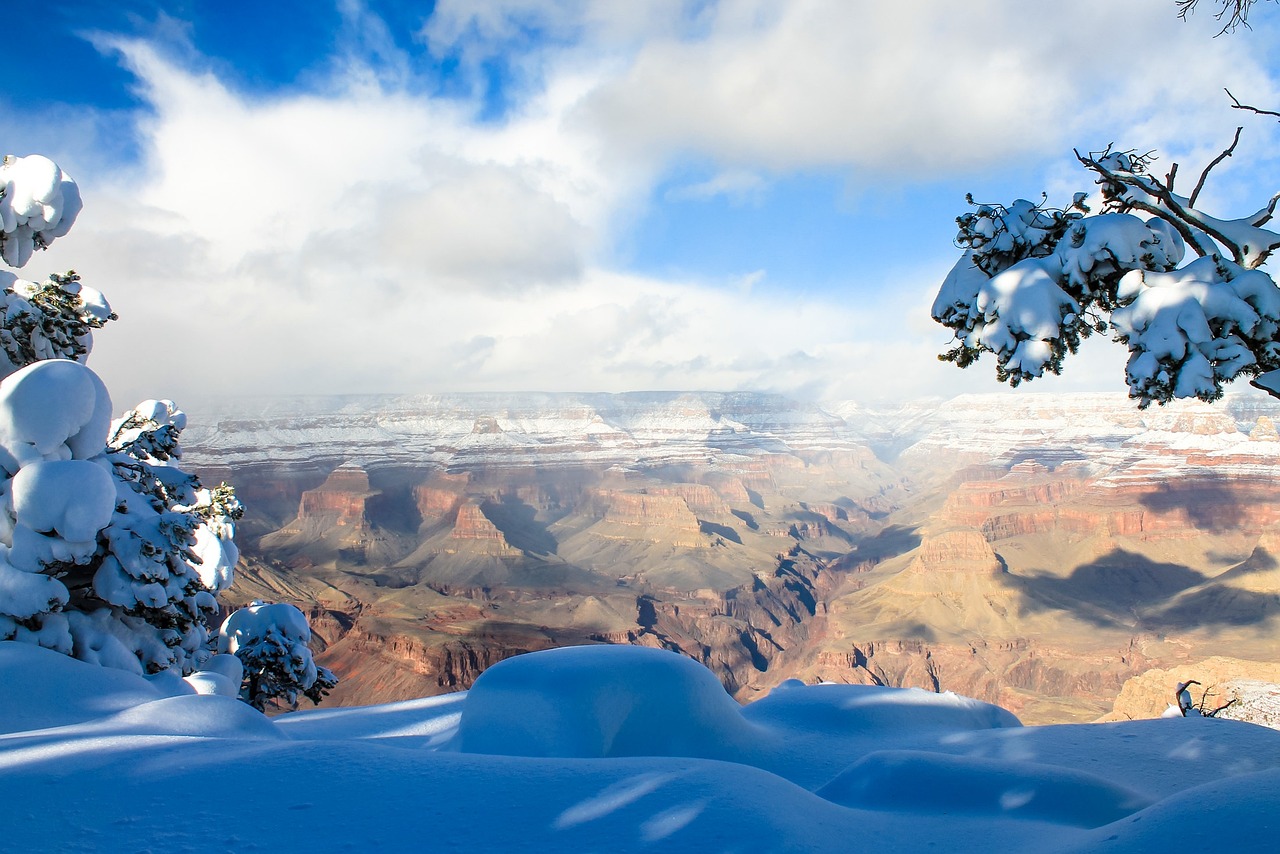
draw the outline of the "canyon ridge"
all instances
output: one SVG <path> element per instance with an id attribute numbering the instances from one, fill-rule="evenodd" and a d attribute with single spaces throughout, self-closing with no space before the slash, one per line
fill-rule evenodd
<path id="1" fill-rule="evenodd" d="M 1127 683 L 1157 668 L 1201 681 L 1214 702 L 1216 679 L 1271 679 L 1280 610 L 1280 400 L 1238 393 L 1213 406 L 1190 402 L 1141 410 L 1121 395 L 990 394 L 876 407 L 848 402 L 818 406 L 776 395 L 741 393 L 532 394 L 522 393 L 216 400 L 192 406 L 184 463 L 208 483 L 233 482 L 248 510 L 237 537 L 243 552 L 231 603 L 260 598 L 295 602 L 310 614 L 322 661 L 343 679 L 328 703 L 368 704 L 466 689 L 489 664 L 522 652 L 583 642 L 640 644 L 676 650 L 707 665 L 738 700 L 748 701 L 787 678 L 951 690 L 1005 706 L 1030 723 L 1089 720 L 1165 703 L 1164 688 L 1131 682 L 1124 706 L 1112 708 Z"/>

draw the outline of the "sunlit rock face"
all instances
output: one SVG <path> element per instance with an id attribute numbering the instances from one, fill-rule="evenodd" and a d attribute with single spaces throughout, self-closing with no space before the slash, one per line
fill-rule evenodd
<path id="1" fill-rule="evenodd" d="M 1233 654 L 1248 662 L 1274 656 L 1279 588 L 1268 543 L 1280 521 L 1280 407 L 1266 397 L 1230 396 L 1215 408 L 1197 403 L 1141 410 L 1119 395 L 981 395 L 884 407 L 801 404 L 776 395 L 665 393 L 622 395 L 474 395 L 308 399 L 249 405 L 226 400 L 193 418 L 187 461 L 207 477 L 234 481 L 251 509 L 241 539 L 258 572 L 241 574 L 247 599 L 254 584 L 283 589 L 326 624 L 327 661 L 351 673 L 339 701 L 366 702 L 464 688 L 491 663 L 521 652 L 585 641 L 674 648 L 706 664 L 743 701 L 788 677 L 949 689 L 1008 706 L 1030 720 L 1084 719 L 1105 713 L 1127 678 L 1192 655 Z"/>

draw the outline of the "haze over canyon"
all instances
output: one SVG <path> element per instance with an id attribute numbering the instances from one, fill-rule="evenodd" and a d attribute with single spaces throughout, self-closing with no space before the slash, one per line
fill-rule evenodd
<path id="1" fill-rule="evenodd" d="M 343 678 L 330 703 L 366 704 L 464 689 L 488 665 L 519 652 L 577 643 L 628 643 L 675 649 L 707 665 L 739 700 L 748 700 L 788 678 L 950 690 L 1003 705 L 1030 723 L 1158 713 L 1173 685 L 1127 690 L 1125 703 L 1112 707 L 1127 681 L 1157 667 L 1275 681 L 1276 617 L 1280 610 L 1280 471 L 1279 402 L 1260 395 L 1232 394 L 1215 406 L 1192 403 L 1140 410 L 1120 395 L 991 394 L 877 407 L 847 402 L 820 407 L 765 393 L 480 394 L 213 400 L 192 407 L 185 463 L 207 482 L 232 481 L 248 508 L 238 539 L 245 554 L 232 599 L 284 598 L 309 610 L 325 664 Z"/>

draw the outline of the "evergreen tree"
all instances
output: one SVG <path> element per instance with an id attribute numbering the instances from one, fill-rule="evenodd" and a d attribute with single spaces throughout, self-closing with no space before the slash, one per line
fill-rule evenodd
<path id="1" fill-rule="evenodd" d="M 222 625 L 219 637 L 219 652 L 235 654 L 245 667 L 241 698 L 261 711 L 267 703 L 277 699 L 295 707 L 300 694 L 317 704 L 337 683 L 336 677 L 326 668 L 315 664 L 310 648 L 311 632 L 305 617 L 299 609 L 289 604 L 266 604 L 256 601 L 249 606 L 233 612 Z"/>
<path id="2" fill-rule="evenodd" d="M 148 674 L 170 669 L 187 676 L 214 655 L 217 595 L 231 585 L 238 552 L 233 542 L 235 523 L 244 513 L 230 486 L 204 488 L 198 478 L 180 468 L 180 435 L 187 418 L 170 400 L 148 400 L 113 422 L 111 401 L 101 380 L 83 363 L 92 349 L 92 331 L 116 318 L 106 300 L 73 272 L 37 284 L 0 270 L 0 574 L 0 639 L 35 643 L 92 662 Z M 0 258 L 17 267 L 69 230 L 81 206 L 77 185 L 46 157 L 8 157 L 0 165 Z M 265 650 L 276 642 L 291 661 L 303 661 L 301 673 L 276 663 L 262 665 L 256 679 L 276 697 L 297 689 L 317 701 L 337 680 L 311 662 L 305 618 L 293 607 L 302 627 L 263 635 L 255 660 L 268 658 Z"/>

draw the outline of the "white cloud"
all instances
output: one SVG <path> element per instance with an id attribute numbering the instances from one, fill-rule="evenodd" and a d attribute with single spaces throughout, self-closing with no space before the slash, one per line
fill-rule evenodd
<path id="1" fill-rule="evenodd" d="M 1111 0 L 1082 0 L 1067 4 L 911 0 L 887 5 L 806 0 L 783 4 L 760 0 L 729 0 L 715 5 L 704 28 L 646 42 L 625 74 L 601 86 L 584 105 L 584 112 L 615 144 L 643 152 L 689 149 L 727 163 L 786 169 L 841 166 L 907 177 L 992 165 L 1008 158 L 1079 143 L 1074 137 L 1090 125 L 1155 126 L 1172 122 L 1184 136 L 1189 129 L 1187 111 L 1221 103 L 1221 87 L 1225 81 L 1265 81 L 1247 46 L 1209 38 L 1204 27 L 1181 24 L 1162 0 L 1126 4 L 1122 15 Z"/>
<path id="2" fill-rule="evenodd" d="M 614 250 L 671 164 L 687 157 L 708 165 L 712 178 L 670 192 L 688 201 L 723 196 L 767 206 L 769 177 L 832 167 L 872 181 L 903 182 L 1058 152 L 1088 134 L 1173 135 L 1188 152 L 1217 144 L 1224 125 L 1214 93 L 1224 81 L 1262 100 L 1277 91 L 1250 57 L 1258 49 L 1181 25 L 1162 0 L 1126 6 L 1126 17 L 1143 19 L 1141 63 L 1118 62 L 1122 50 L 1099 42 L 1100 23 L 1118 14 L 1113 2 L 1086 0 L 1070 4 L 903 2 L 889 6 L 835 2 L 609 3 L 510 3 L 442 3 L 422 37 L 434 50 L 477 62 L 523 33 L 511 10 L 554 37 L 526 49 L 527 89 L 501 121 L 480 121 L 474 101 L 433 98 L 401 84 L 410 71 L 382 26 L 355 2 L 342 3 L 354 35 L 324 85 L 309 93 L 252 96 L 144 41 L 115 42 L 149 103 L 139 120 L 143 157 L 129 172 L 79 174 L 87 206 L 75 231 L 37 262 L 43 270 L 74 267 L 107 293 L 123 320 L 101 332 L 93 361 L 122 402 L 197 392 L 306 392 L 490 390 L 764 389 L 817 396 L 892 397 L 996 388 L 989 367 L 963 373 L 935 360 L 947 334 L 927 319 L 929 302 L 953 254 L 948 245 L 918 247 L 892 281 L 871 281 L 851 269 L 844 293 L 813 296 L 808 284 L 728 270 L 712 282 L 628 275 L 613 262 Z M 1071 383 L 1091 382 L 1090 361 L 1067 374 Z"/>
<path id="3" fill-rule="evenodd" d="M 759 200 L 767 185 L 765 180 L 757 173 L 739 169 L 721 172 L 704 181 L 672 188 L 664 195 L 671 200 L 706 200 L 722 196 L 736 203 L 743 203 L 749 200 Z"/>

